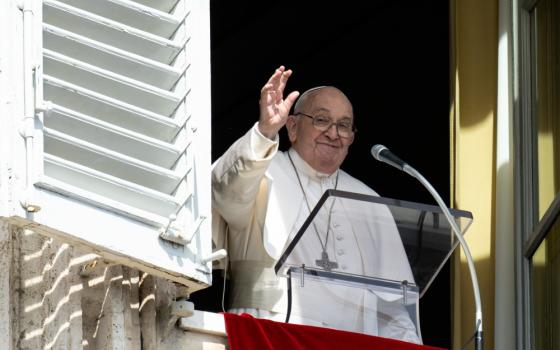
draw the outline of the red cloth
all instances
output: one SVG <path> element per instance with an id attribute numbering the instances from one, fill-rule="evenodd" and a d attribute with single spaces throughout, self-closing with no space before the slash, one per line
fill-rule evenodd
<path id="1" fill-rule="evenodd" d="M 392 339 L 332 329 L 303 325 L 289 324 L 256 318 L 248 314 L 239 315 L 228 313 L 224 313 L 226 331 L 231 350 L 303 350 L 307 349 L 336 350 L 344 349 L 361 350 L 441 350 L 440 348 L 419 345 Z"/>

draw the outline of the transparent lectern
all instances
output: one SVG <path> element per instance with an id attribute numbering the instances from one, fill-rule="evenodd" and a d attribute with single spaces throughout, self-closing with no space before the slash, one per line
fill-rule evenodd
<path id="1" fill-rule="evenodd" d="M 305 221 L 295 233 L 275 266 L 276 275 L 298 281 L 292 284 L 291 291 L 295 296 L 288 297 L 294 308 L 306 317 L 325 320 L 324 325 L 333 328 L 344 328 L 354 321 L 368 331 L 369 326 L 383 328 L 394 313 L 398 314 L 400 310 L 407 314 L 420 339 L 418 303 L 458 243 L 447 220 L 440 207 L 436 206 L 336 190 L 327 190 Z M 466 211 L 449 209 L 463 235 L 472 221 L 472 214 Z"/>

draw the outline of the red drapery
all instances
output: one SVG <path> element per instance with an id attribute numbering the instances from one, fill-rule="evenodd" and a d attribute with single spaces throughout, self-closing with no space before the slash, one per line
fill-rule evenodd
<path id="1" fill-rule="evenodd" d="M 350 332 L 304 325 L 289 324 L 263 319 L 255 318 L 247 314 L 237 315 L 229 313 L 224 313 L 226 330 L 231 350 L 305 350 L 309 349 L 334 350 L 346 349 L 359 350 L 444 350 L 439 348 L 414 344 L 397 340 Z"/>

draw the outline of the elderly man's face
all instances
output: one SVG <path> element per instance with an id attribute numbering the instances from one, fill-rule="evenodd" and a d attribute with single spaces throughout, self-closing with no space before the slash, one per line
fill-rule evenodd
<path id="1" fill-rule="evenodd" d="M 336 125 L 332 125 L 325 131 L 318 130 L 313 124 L 313 119 L 297 113 L 304 113 L 309 116 L 327 118 L 334 123 L 341 123 L 341 125 L 353 125 L 353 114 L 352 105 L 344 94 L 332 87 L 325 87 L 313 92 L 288 120 L 287 125 L 289 137 L 293 147 L 304 160 L 316 170 L 322 172 L 330 174 L 337 170 L 344 160 L 354 139 L 353 131 L 346 137 L 341 137 L 337 131 Z"/>

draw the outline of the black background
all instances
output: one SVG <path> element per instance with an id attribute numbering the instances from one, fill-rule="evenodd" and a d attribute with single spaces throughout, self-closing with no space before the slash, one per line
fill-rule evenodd
<path id="1" fill-rule="evenodd" d="M 212 160 L 216 159 L 258 120 L 258 102 L 261 87 L 278 66 L 283 65 L 294 71 L 285 92 L 302 91 L 317 85 L 333 85 L 343 90 L 353 103 L 358 133 L 342 168 L 374 189 L 382 196 L 432 204 L 434 200 L 418 181 L 394 168 L 373 159 L 369 151 L 374 144 L 383 144 L 423 174 L 437 190 L 445 201 L 449 202 L 450 173 L 449 154 L 449 7 L 447 1 L 436 0 L 414 1 L 408 0 L 364 1 L 225 1 L 211 0 L 212 109 Z M 448 262 L 419 304 L 424 344 L 450 348 L 451 317 L 450 308 L 450 274 Z M 197 308 L 220 311 L 221 277 L 215 274 L 213 287 L 190 296 Z M 281 149 L 288 147 L 286 134 L 282 132 Z"/>

